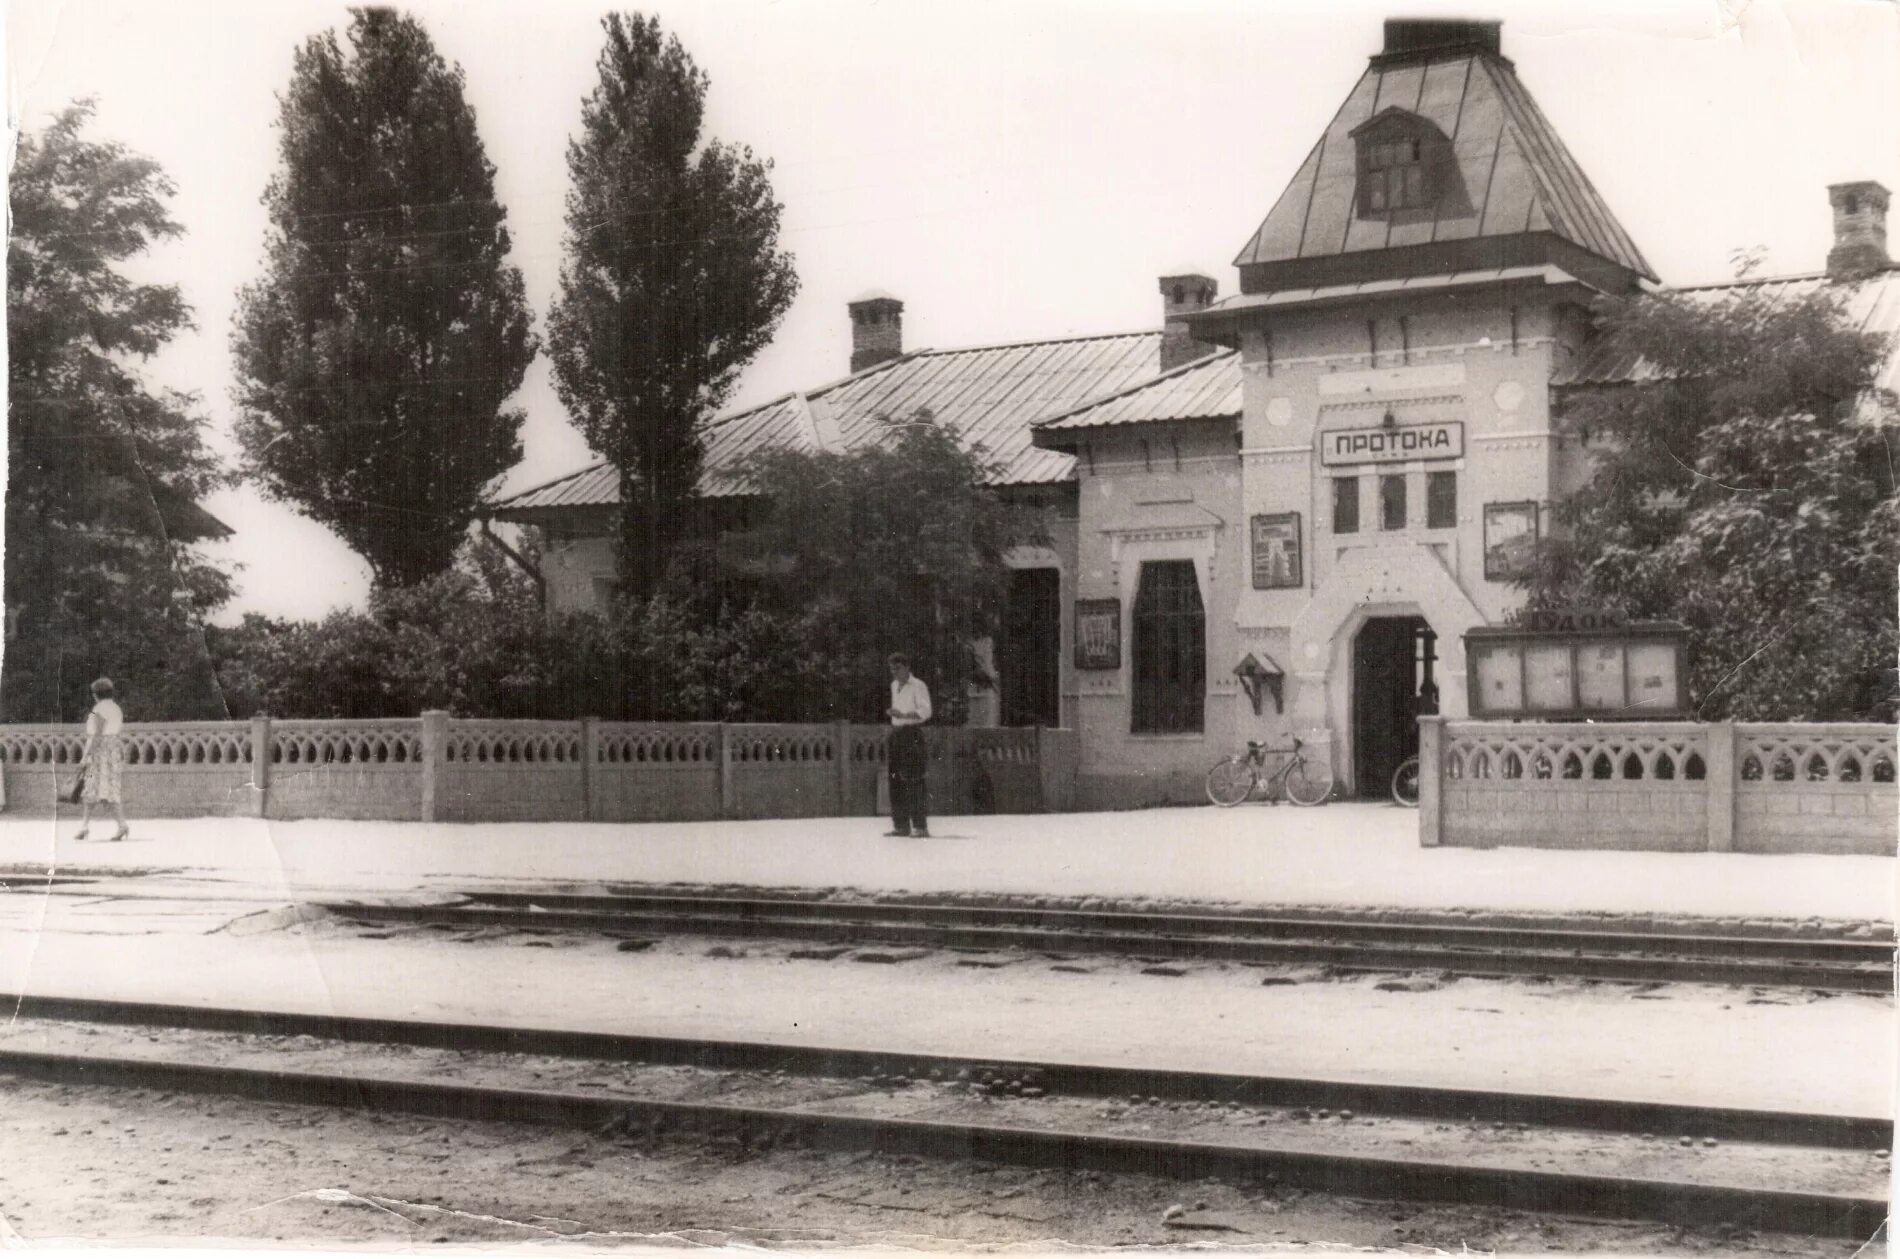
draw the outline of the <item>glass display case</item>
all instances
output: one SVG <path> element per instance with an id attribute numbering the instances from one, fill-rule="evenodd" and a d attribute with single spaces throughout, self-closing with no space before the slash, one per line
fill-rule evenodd
<path id="1" fill-rule="evenodd" d="M 1561 629 L 1483 627 L 1466 633 L 1469 716 L 1479 719 L 1594 720 L 1667 720 L 1689 716 L 1686 627 L 1667 621 Z"/>

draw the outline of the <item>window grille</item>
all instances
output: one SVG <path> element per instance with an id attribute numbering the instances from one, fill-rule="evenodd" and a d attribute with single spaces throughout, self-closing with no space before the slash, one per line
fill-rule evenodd
<path id="1" fill-rule="evenodd" d="M 1133 616 L 1133 700 L 1132 727 L 1133 733 L 1200 733 L 1203 729 L 1205 682 L 1205 635 L 1204 612 L 1194 566 L 1189 560 L 1143 563 Z"/>

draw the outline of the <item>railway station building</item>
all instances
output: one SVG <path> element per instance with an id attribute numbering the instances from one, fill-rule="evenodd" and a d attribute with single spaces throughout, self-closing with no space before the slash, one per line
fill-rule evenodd
<path id="1" fill-rule="evenodd" d="M 1384 42 L 1236 259 L 1240 292 L 1221 298 L 1215 279 L 1190 269 L 1159 278 L 1160 330 L 943 351 L 904 351 L 901 301 L 878 292 L 850 304 L 853 350 L 847 377 L 713 422 L 702 489 L 709 502 L 740 497 L 728 471 L 739 456 L 768 442 L 841 450 L 876 437 L 881 419 L 927 411 L 998 458 L 997 492 L 1031 498 L 1048 513 L 1052 546 L 1011 557 L 1017 571 L 1003 639 L 991 646 L 999 685 L 972 707 L 983 723 L 1064 725 L 1080 731 L 1079 804 L 1099 808 L 1197 800 L 1205 767 L 1246 739 L 1304 738 L 1324 748 L 1345 791 L 1378 795 L 1413 745 L 1420 706 L 1465 715 L 1464 632 L 1502 621 L 1523 597 L 1513 584 L 1556 501 L 1585 483 L 1590 453 L 1556 421 L 1572 392 L 1639 383 L 1646 365 L 1619 361 L 1595 339 L 1588 308 L 1595 297 L 1657 288 L 1655 273 L 1517 77 L 1495 22 L 1389 21 Z M 542 527 L 549 602 L 557 611 L 597 606 L 613 577 L 610 522 L 618 491 L 612 468 L 599 464 L 495 503 L 493 517 Z M 1887 189 L 1864 181 L 1815 190 L 1816 212 L 1832 213 L 1836 239 L 1824 271 L 1737 283 L 1789 296 L 1832 285 L 1863 328 L 1900 332 L 1900 275 L 1886 250 Z M 1882 383 L 1900 387 L 1900 354 Z"/>

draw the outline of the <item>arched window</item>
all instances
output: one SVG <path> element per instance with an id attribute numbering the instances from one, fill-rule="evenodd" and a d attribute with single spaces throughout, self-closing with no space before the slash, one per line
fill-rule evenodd
<path id="1" fill-rule="evenodd" d="M 1205 630 L 1203 606 L 1192 561 L 1162 561 L 1142 564 L 1133 615 L 1133 707 L 1131 728 L 1134 733 L 1200 733 L 1204 727 L 1205 667 Z"/>

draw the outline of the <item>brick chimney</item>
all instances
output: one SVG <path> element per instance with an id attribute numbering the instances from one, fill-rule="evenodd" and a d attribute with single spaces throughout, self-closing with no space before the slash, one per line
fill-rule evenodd
<path id="1" fill-rule="evenodd" d="M 1214 352 L 1214 345 L 1195 340 L 1187 323 L 1179 316 L 1208 308 L 1218 292 L 1217 281 L 1194 270 L 1160 276 L 1159 289 L 1164 301 L 1164 329 L 1160 352 L 1160 370 L 1165 372 Z"/>
<path id="2" fill-rule="evenodd" d="M 1834 224 L 1834 244 L 1827 257 L 1827 273 L 1831 280 L 1853 279 L 1892 266 L 1887 247 L 1886 217 L 1890 199 L 1888 190 L 1876 181 L 1859 181 L 1832 185 L 1828 189 Z"/>
<path id="3" fill-rule="evenodd" d="M 853 374 L 880 363 L 903 356 L 902 321 L 903 303 L 890 294 L 874 291 L 849 302 L 847 306 L 852 325 L 852 351 L 849 369 Z"/>
<path id="4" fill-rule="evenodd" d="M 1392 65 L 1415 61 L 1426 61 L 1477 51 L 1501 57 L 1501 21 L 1421 19 L 1389 19 L 1384 22 L 1383 50 L 1372 58 L 1375 65 Z"/>

